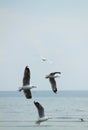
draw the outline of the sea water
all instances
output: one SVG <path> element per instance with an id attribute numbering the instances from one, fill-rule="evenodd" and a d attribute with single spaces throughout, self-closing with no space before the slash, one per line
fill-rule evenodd
<path id="1" fill-rule="evenodd" d="M 88 130 L 88 91 L 61 91 L 56 94 L 55 94 L 51 91 L 32 91 L 32 94 L 33 98 L 31 99 L 26 99 L 24 93 L 22 92 L 6 91 L 2 92 L 1 90 L 0 95 L 0 130 L 46 130 L 44 129 L 49 130 Z M 43 122 L 39 125 L 38 125 L 35 123 L 38 118 L 38 113 L 36 108 L 34 104 L 34 101 L 38 101 L 44 108 L 46 117 L 47 116 L 51 118 L 48 121 L 44 122 Z M 82 120 L 83 118 L 83 122 Z"/>

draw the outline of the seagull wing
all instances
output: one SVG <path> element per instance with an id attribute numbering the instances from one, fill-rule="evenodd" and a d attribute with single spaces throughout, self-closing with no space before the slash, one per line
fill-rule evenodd
<path id="1" fill-rule="evenodd" d="M 23 82 L 23 86 L 29 85 L 30 83 L 30 68 L 29 70 L 28 66 L 26 66 L 24 72 Z M 28 88 L 23 90 L 26 97 L 26 98 L 30 99 L 28 98 L 32 98 L 31 90 Z"/>
<path id="2" fill-rule="evenodd" d="M 44 113 L 44 109 L 42 105 L 38 102 L 33 101 L 35 102 L 34 103 L 38 111 L 39 117 L 41 118 L 45 116 Z"/>
<path id="3" fill-rule="evenodd" d="M 61 74 L 61 72 L 53 72 L 51 73 L 50 74 L 50 75 Z"/>
<path id="4" fill-rule="evenodd" d="M 49 82 L 50 81 L 53 92 L 57 93 L 55 92 L 57 92 L 57 87 L 56 82 L 54 78 L 49 78 Z"/>

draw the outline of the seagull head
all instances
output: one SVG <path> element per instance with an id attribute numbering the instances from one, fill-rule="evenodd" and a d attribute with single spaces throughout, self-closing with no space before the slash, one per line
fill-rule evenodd
<path id="1" fill-rule="evenodd" d="M 49 78 L 49 75 L 46 75 L 45 78 Z"/>
<path id="2" fill-rule="evenodd" d="M 37 88 L 37 86 L 32 86 L 32 88 Z"/>

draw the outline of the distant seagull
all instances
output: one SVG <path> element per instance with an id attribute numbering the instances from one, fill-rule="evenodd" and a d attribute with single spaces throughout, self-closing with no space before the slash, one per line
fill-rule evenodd
<path id="1" fill-rule="evenodd" d="M 85 120 L 82 118 L 80 118 L 81 122 L 83 122 Z"/>
<path id="2" fill-rule="evenodd" d="M 46 61 L 47 59 L 43 57 L 42 56 L 42 61 Z"/>
<path id="3" fill-rule="evenodd" d="M 45 62 L 52 64 L 54 62 L 52 61 L 51 60 L 46 58 L 42 56 L 41 55 L 41 59 L 44 63 Z"/>
<path id="4" fill-rule="evenodd" d="M 39 118 L 36 122 L 36 124 L 39 124 L 40 126 L 40 123 L 48 120 L 48 119 L 52 119 L 50 118 L 45 116 L 44 109 L 42 105 L 38 102 L 33 101 L 35 102 L 34 103 L 38 111 Z"/>
<path id="5" fill-rule="evenodd" d="M 29 89 L 36 88 L 36 86 L 30 86 L 30 68 L 29 70 L 28 66 L 26 66 L 24 72 L 23 83 L 23 87 L 19 88 L 19 91 L 22 91 L 22 89 L 24 93 L 27 99 L 33 98 L 32 97 L 31 90 Z"/>
<path id="6" fill-rule="evenodd" d="M 56 93 L 57 91 L 57 87 L 55 79 L 56 78 L 60 76 L 56 75 L 57 74 L 61 74 L 61 72 L 53 72 L 51 73 L 44 78 L 49 78 L 49 82 L 50 81 L 53 92 Z"/>

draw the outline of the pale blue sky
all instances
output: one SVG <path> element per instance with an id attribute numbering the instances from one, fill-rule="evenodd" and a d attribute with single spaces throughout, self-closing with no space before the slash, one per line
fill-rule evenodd
<path id="1" fill-rule="evenodd" d="M 16 90 L 22 85 L 22 81 L 24 69 L 26 65 L 29 65 L 31 72 L 31 83 L 38 86 L 37 90 L 46 89 L 50 90 L 51 88 L 49 81 L 45 79 L 45 75 L 51 72 L 56 71 L 61 71 L 62 73 L 60 78 L 56 79 L 57 83 L 58 90 L 84 90 L 82 89 L 88 90 L 88 62 L 87 58 L 88 54 L 88 0 L 0 0 L 0 90 Z M 41 57 L 45 57 L 47 59 L 46 63 L 41 60 Z"/>

